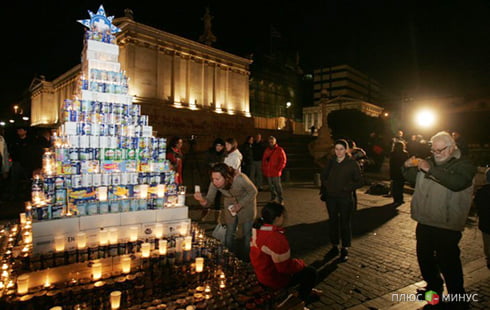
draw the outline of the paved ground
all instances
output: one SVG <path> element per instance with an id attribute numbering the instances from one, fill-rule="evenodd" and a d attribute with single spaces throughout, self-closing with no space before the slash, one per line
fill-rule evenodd
<path id="1" fill-rule="evenodd" d="M 391 207 L 392 198 L 365 194 L 367 187 L 358 190 L 359 207 L 353 218 L 353 228 L 354 238 L 348 262 L 339 264 L 334 261 L 324 264 L 320 272 L 322 280 L 318 287 L 324 290 L 325 296 L 311 306 L 312 309 L 354 309 L 358 310 L 377 309 L 417 309 L 423 307 L 426 302 L 396 302 L 396 294 L 412 294 L 418 287 L 423 286 L 415 254 L 415 222 L 409 217 L 411 194 L 405 194 L 405 204 L 397 208 Z M 328 217 L 325 205 L 318 199 L 318 189 L 313 184 L 299 183 L 285 185 L 285 203 L 288 213 L 287 234 L 290 241 L 293 256 L 303 258 L 309 265 L 322 260 L 331 246 L 327 235 Z M 462 259 L 465 270 L 465 281 L 468 292 L 478 294 L 478 302 L 472 302 L 473 309 L 490 309 L 490 272 L 486 267 L 483 257 L 481 234 L 476 225 L 476 219 L 471 215 L 461 241 Z M 268 192 L 260 192 L 258 199 L 260 206 L 270 199 Z M 191 217 L 197 219 L 200 213 L 198 209 L 191 209 Z M 209 229 L 213 224 L 207 224 Z"/>
<path id="2" fill-rule="evenodd" d="M 415 256 L 415 222 L 410 218 L 409 205 L 411 195 L 405 194 L 405 204 L 396 208 L 390 206 L 391 198 L 366 194 L 366 187 L 358 190 L 359 207 L 353 218 L 353 229 L 354 237 L 349 262 L 337 264 L 334 260 L 324 264 L 320 270 L 321 281 L 318 285 L 325 293 L 318 302 L 311 305 L 311 309 L 353 309 L 357 310 L 378 309 L 417 309 L 423 306 L 426 302 L 404 302 L 396 301 L 396 294 L 412 294 L 418 286 L 423 286 Z M 322 260 L 331 246 L 327 235 L 328 217 L 324 203 L 319 200 L 318 189 L 311 183 L 287 183 L 285 187 L 285 203 L 288 211 L 287 234 L 290 241 L 293 256 L 302 258 L 309 264 L 315 264 Z M 472 309 L 490 309 L 490 273 L 484 262 L 480 230 L 476 226 L 475 216 L 470 216 L 461 243 L 462 259 L 465 271 L 465 283 L 468 293 L 478 294 L 478 302 L 472 302 Z M 13 218 L 12 214 L 17 212 L 11 204 L 1 204 L 0 218 Z M 200 217 L 201 209 L 192 205 L 192 199 L 189 197 L 191 219 L 196 220 Z M 259 192 L 258 202 L 260 207 L 270 199 L 268 192 Z M 215 226 L 210 223 L 202 223 L 210 230 Z"/>

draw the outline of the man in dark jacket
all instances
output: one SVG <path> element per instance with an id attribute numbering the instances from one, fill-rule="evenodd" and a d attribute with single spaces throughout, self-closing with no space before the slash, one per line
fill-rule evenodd
<path id="1" fill-rule="evenodd" d="M 262 164 L 262 160 L 266 145 L 264 141 L 262 141 L 262 137 L 260 133 L 255 137 L 252 149 L 253 160 L 250 172 L 250 178 L 260 192 L 262 189 L 263 181 Z"/>
<path id="2" fill-rule="evenodd" d="M 416 247 L 418 261 L 422 276 L 427 283 L 426 291 L 434 291 L 441 297 L 443 290 L 443 279 L 439 273 L 442 273 L 449 294 L 460 296 L 465 293 L 463 278 L 463 272 L 460 257 L 460 250 L 458 244 L 462 235 L 471 204 L 473 178 L 476 172 L 476 167 L 468 160 L 461 156 L 454 140 L 448 132 L 439 132 L 431 138 L 432 145 L 431 149 L 432 157 L 425 159 L 411 157 L 405 163 L 403 169 L 404 177 L 410 182 L 415 184 L 415 189 L 411 204 L 411 217 L 418 222 L 416 229 Z M 456 308 L 466 309 L 467 304 L 455 304 Z M 426 305 L 435 309 L 442 306 L 438 305 Z"/>

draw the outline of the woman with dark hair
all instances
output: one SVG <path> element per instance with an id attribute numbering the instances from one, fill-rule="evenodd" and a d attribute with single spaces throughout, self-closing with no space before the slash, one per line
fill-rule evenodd
<path id="1" fill-rule="evenodd" d="M 239 150 L 243 156 L 241 169 L 243 173 L 244 173 L 248 176 L 250 176 L 251 168 L 253 164 L 253 148 L 254 140 L 253 136 L 247 136 L 247 137 L 244 143 L 240 146 Z"/>
<path id="2" fill-rule="evenodd" d="M 321 174 L 321 199 L 326 202 L 329 218 L 329 230 L 330 240 L 333 246 L 327 256 L 338 255 L 339 251 L 338 246 L 341 238 L 342 244 L 342 248 L 340 252 L 340 261 L 347 261 L 348 257 L 348 249 L 351 245 L 352 234 L 351 230 L 351 219 L 354 209 L 354 205 L 353 192 L 363 185 L 359 164 L 349 156 L 348 149 L 348 144 L 346 140 L 340 139 L 334 142 L 335 158 L 328 161 L 326 166 Z"/>
<path id="3" fill-rule="evenodd" d="M 171 168 L 175 173 L 175 183 L 181 185 L 179 184 L 183 184 L 183 178 L 182 174 L 183 166 L 183 154 L 182 149 L 183 143 L 183 139 L 179 137 L 175 136 L 170 141 L 167 148 L 166 156 L 167 160 L 169 160 L 171 164 Z"/>
<path id="4" fill-rule="evenodd" d="M 252 225 L 257 212 L 256 202 L 257 190 L 254 185 L 246 175 L 239 172 L 237 173 L 234 169 L 223 163 L 218 163 L 212 167 L 210 175 L 211 181 L 207 194 L 205 198 L 199 193 L 194 193 L 194 198 L 204 207 L 213 204 L 216 195 L 218 191 L 223 195 L 225 208 L 224 212 L 224 223 L 227 226 L 225 240 L 225 246 L 233 251 L 233 243 L 236 230 L 240 224 L 244 237 L 243 258 L 248 260 Z M 240 253 L 241 251 L 234 251 Z"/>
<path id="5" fill-rule="evenodd" d="M 268 202 L 261 211 L 261 217 L 255 220 L 253 227 L 250 254 L 250 260 L 256 274 L 258 281 L 265 286 L 275 289 L 279 289 L 292 286 L 299 284 L 298 292 L 301 299 L 308 304 L 311 293 L 321 294 L 321 291 L 313 288 L 316 284 L 318 275 L 316 269 L 310 266 L 305 266 L 304 260 L 298 259 L 292 259 L 290 256 L 290 247 L 283 228 L 281 227 L 284 223 L 285 219 L 285 207 L 277 202 Z"/>
<path id="6" fill-rule="evenodd" d="M 225 145 L 226 153 L 224 161 L 224 163 L 236 170 L 237 172 L 241 172 L 241 165 L 243 156 L 242 155 L 238 149 L 238 144 L 236 139 L 234 138 L 229 138 L 225 140 Z"/>
<path id="7" fill-rule="evenodd" d="M 224 140 L 220 138 L 216 138 L 213 143 L 213 144 L 209 149 L 207 153 L 206 160 L 207 165 L 210 170 L 214 165 L 219 163 L 223 163 L 225 154 L 225 144 Z M 216 194 L 212 210 L 209 208 L 203 208 L 201 215 L 201 221 L 205 221 L 208 214 L 212 213 L 214 216 L 214 222 L 216 222 L 219 215 L 219 211 L 221 208 L 221 196 L 222 198 L 221 192 L 217 191 Z"/>

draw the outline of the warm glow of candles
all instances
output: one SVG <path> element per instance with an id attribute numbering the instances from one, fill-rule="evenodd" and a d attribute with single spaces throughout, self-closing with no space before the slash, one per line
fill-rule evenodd
<path id="1" fill-rule="evenodd" d="M 102 276 L 102 264 L 99 262 L 95 262 L 97 263 L 93 263 L 92 268 L 92 276 L 93 280 L 99 280 Z"/>
<path id="2" fill-rule="evenodd" d="M 122 273 L 127 274 L 131 272 L 131 257 L 126 255 L 121 257 L 121 265 Z"/>
<path id="3" fill-rule="evenodd" d="M 225 282 L 226 281 L 220 281 L 219 287 L 220 289 L 224 289 L 226 287 Z"/>
<path id="4" fill-rule="evenodd" d="M 132 243 L 133 242 L 137 241 L 138 237 L 138 227 L 134 226 L 130 226 L 132 227 L 129 227 L 129 239 Z"/>
<path id="5" fill-rule="evenodd" d="M 60 252 L 64 251 L 65 247 L 65 236 L 63 235 L 58 235 L 54 237 L 55 246 L 55 250 L 56 252 Z"/>
<path id="6" fill-rule="evenodd" d="M 139 185 L 140 197 L 142 199 L 146 199 L 148 196 L 148 191 L 149 185 L 147 184 L 141 184 Z"/>
<path id="7" fill-rule="evenodd" d="M 166 255 L 167 253 L 167 240 L 159 240 L 159 254 L 162 255 Z"/>
<path id="8" fill-rule="evenodd" d="M 164 198 L 165 192 L 165 184 L 159 184 L 155 187 L 157 187 L 157 197 L 160 198 Z"/>
<path id="9" fill-rule="evenodd" d="M 28 244 L 32 242 L 32 234 L 31 236 L 30 232 L 25 232 L 23 238 L 25 244 Z"/>
<path id="10" fill-rule="evenodd" d="M 144 258 L 148 258 L 150 255 L 150 243 L 146 243 L 146 242 L 141 244 L 141 249 L 142 257 Z"/>
<path id="11" fill-rule="evenodd" d="M 117 244 L 118 242 L 118 229 L 116 228 L 110 228 L 109 231 L 109 240 L 110 244 Z"/>
<path id="12" fill-rule="evenodd" d="M 162 238 L 163 234 L 163 225 L 161 223 L 157 223 L 155 224 L 154 233 L 156 238 L 158 239 Z"/>
<path id="13" fill-rule="evenodd" d="M 114 291 L 110 293 L 110 299 L 111 309 L 119 309 L 120 307 L 121 295 L 122 295 L 121 291 Z"/>
<path id="14" fill-rule="evenodd" d="M 108 243 L 108 236 L 109 238 L 108 230 L 104 229 L 103 229 L 99 231 L 99 243 L 101 246 L 109 244 Z"/>
<path id="15" fill-rule="evenodd" d="M 97 188 L 97 196 L 99 201 L 105 201 L 107 200 L 108 192 L 108 188 L 104 186 L 101 186 Z"/>
<path id="16" fill-rule="evenodd" d="M 86 247 L 87 243 L 87 238 L 86 233 L 82 232 L 78 232 L 80 233 L 77 233 L 77 248 L 80 249 L 84 249 Z"/>
<path id="17" fill-rule="evenodd" d="M 197 257 L 195 261 L 195 266 L 196 272 L 200 273 L 201 272 L 203 271 L 204 265 L 204 258 L 202 257 Z"/>
<path id="18" fill-rule="evenodd" d="M 17 292 L 19 295 L 23 295 L 28 293 L 29 285 L 29 275 L 25 274 L 21 274 L 17 279 Z"/>
<path id="19" fill-rule="evenodd" d="M 187 236 L 185 237 L 184 246 L 184 250 L 186 251 L 190 251 L 192 248 L 192 236 Z"/>
<path id="20" fill-rule="evenodd" d="M 188 227 L 187 223 L 183 222 L 182 224 L 181 222 L 180 231 L 180 235 L 185 236 L 187 235 L 188 231 Z"/>
<path id="21" fill-rule="evenodd" d="M 62 307 L 60 306 L 56 306 L 49 309 L 50 310 L 62 310 Z"/>
<path id="22" fill-rule="evenodd" d="M 48 273 L 45 278 L 44 285 L 44 287 L 48 288 L 52 285 L 51 284 L 50 278 Z"/>
<path id="23" fill-rule="evenodd" d="M 26 213 L 20 213 L 20 224 L 23 225 L 26 223 Z"/>

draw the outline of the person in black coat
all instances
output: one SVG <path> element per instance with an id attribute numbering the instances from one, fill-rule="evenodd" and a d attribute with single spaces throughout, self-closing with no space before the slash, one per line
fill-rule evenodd
<path id="1" fill-rule="evenodd" d="M 486 257 L 487 268 L 490 269 L 490 168 L 486 170 L 486 180 L 487 184 L 477 190 L 474 199 L 474 204 L 478 212 L 479 218 L 479 229 L 481 230 L 482 234 L 485 255 Z"/>
<path id="2" fill-rule="evenodd" d="M 253 163 L 253 148 L 254 140 L 253 136 L 247 136 L 247 137 L 245 141 L 239 148 L 239 150 L 243 157 L 242 160 L 241 171 L 250 177 Z"/>
<path id="3" fill-rule="evenodd" d="M 404 203 L 403 198 L 403 189 L 405 180 L 404 179 L 401 169 L 405 162 L 409 157 L 408 153 L 405 149 L 405 145 L 402 141 L 398 141 L 393 143 L 393 150 L 390 155 L 390 162 L 389 160 L 390 168 L 391 190 L 394 201 L 393 204 L 398 206 Z"/>

